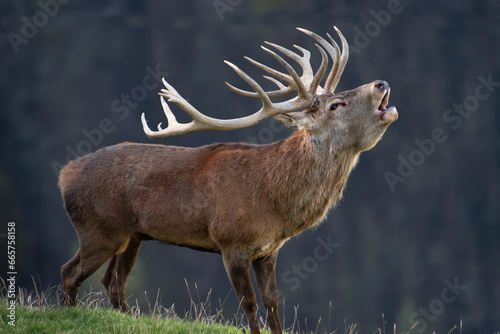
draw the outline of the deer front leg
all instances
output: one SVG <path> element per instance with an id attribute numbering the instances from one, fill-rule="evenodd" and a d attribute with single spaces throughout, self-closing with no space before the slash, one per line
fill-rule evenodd
<path id="1" fill-rule="evenodd" d="M 251 283 L 250 274 L 250 259 L 247 255 L 232 251 L 229 251 L 222 254 L 225 267 L 231 282 L 235 290 L 241 305 L 246 315 L 251 334 L 259 334 L 260 332 L 257 316 L 257 311 L 256 296 Z"/>
<path id="2" fill-rule="evenodd" d="M 276 278 L 275 269 L 278 252 L 276 252 L 265 258 L 259 259 L 252 262 L 255 277 L 261 297 L 263 303 L 266 310 L 269 326 L 273 334 L 278 334 L 282 333 L 282 329 L 279 316 L 278 309 L 279 299 Z"/>

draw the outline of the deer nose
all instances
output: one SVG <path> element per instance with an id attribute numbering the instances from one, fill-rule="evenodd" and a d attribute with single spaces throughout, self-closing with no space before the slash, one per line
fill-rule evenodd
<path id="1" fill-rule="evenodd" d="M 389 88 L 389 84 L 385 81 L 379 81 L 375 83 L 375 87 L 380 91 L 384 91 L 388 89 Z"/>

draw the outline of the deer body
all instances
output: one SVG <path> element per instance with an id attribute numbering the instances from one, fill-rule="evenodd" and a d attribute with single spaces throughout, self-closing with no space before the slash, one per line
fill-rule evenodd
<path id="1" fill-rule="evenodd" d="M 317 94 L 319 82 L 326 69 L 326 55 L 320 47 L 323 59 L 319 72 L 313 77 L 306 63 L 308 52 L 298 47 L 303 53 L 303 58 L 279 46 L 271 45 L 298 62 L 305 71 L 300 79 L 283 59 L 267 50 L 286 67 L 290 75 L 283 74 L 257 63 L 258 67 L 288 83 L 289 88 L 277 83 L 280 90 L 266 93 L 255 82 L 233 65 L 234 69 L 256 90 L 256 94 L 229 87 L 242 95 L 262 98 L 264 107 L 254 115 L 230 121 L 213 119 L 201 114 L 166 83 L 162 95 L 177 103 L 193 117 L 194 121 L 187 124 L 178 124 L 162 97 L 162 102 L 170 127 L 155 132 L 150 130 L 143 115 L 143 126 L 149 137 L 157 138 L 209 129 L 224 130 L 248 125 L 270 115 L 287 127 L 297 130 L 289 138 L 267 145 L 224 143 L 191 148 L 146 144 L 123 143 L 105 148 L 71 162 L 61 170 L 59 182 L 65 207 L 79 237 L 80 248 L 74 257 L 60 269 L 67 303 L 74 306 L 78 289 L 82 282 L 109 259 L 102 281 L 113 307 L 128 311 L 124 293 L 126 280 L 133 266 L 142 241 L 154 239 L 162 242 L 221 254 L 229 277 L 246 314 L 251 332 L 260 333 L 256 313 L 256 297 L 250 279 L 250 266 L 252 266 L 272 333 L 281 333 L 275 267 L 279 248 L 290 238 L 318 224 L 341 196 L 349 174 L 357 162 L 360 153 L 373 147 L 380 139 L 388 126 L 399 117 L 394 107 L 386 108 L 390 90 L 387 82 L 379 80 L 346 92 L 334 94 L 333 90 L 346 62 L 346 42 L 341 34 L 344 51 L 340 60 L 335 52 L 338 48 L 332 38 L 333 47 L 314 33 L 306 32 L 313 37 L 337 60 L 327 80 L 322 94 Z M 275 105 L 268 98 L 287 95 L 292 91 L 298 91 L 299 97 Z M 294 111 L 298 108 L 307 108 L 303 111 Z"/>
<path id="2" fill-rule="evenodd" d="M 129 235 L 216 253 L 235 242 L 239 247 L 246 243 L 252 259 L 269 255 L 275 251 L 289 238 L 317 224 L 340 196 L 348 175 L 357 160 L 358 153 L 331 153 L 329 147 L 317 146 L 305 131 L 299 131 L 286 140 L 267 145 L 233 144 L 217 144 L 196 148 L 175 147 L 171 146 L 125 143 L 105 148 L 72 162 L 61 172 L 60 186 L 64 196 L 65 205 L 80 214 L 92 215 L 94 220 L 116 220 L 120 222 L 118 230 L 111 233 L 124 234 L 126 243 Z M 108 226 L 116 226 L 110 222 L 97 226 L 105 233 L 109 233 Z M 82 226 L 83 234 L 87 230 Z M 95 235 L 94 228 L 90 234 Z"/>

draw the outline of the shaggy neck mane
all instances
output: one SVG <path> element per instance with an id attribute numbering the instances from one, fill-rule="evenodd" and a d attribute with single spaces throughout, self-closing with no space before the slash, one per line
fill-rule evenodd
<path id="1" fill-rule="evenodd" d="M 276 209 L 285 216 L 290 225 L 287 234 L 294 235 L 307 228 L 313 227 L 326 217 L 329 210 L 340 199 L 349 174 L 356 164 L 360 153 L 351 147 L 336 147 L 335 143 L 325 143 L 304 130 L 296 132 L 290 137 L 269 147 L 268 153 L 265 157 L 264 164 L 266 171 L 265 188 Z"/>

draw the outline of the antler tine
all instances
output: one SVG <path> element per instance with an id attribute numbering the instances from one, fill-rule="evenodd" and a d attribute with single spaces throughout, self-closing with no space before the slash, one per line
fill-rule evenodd
<path id="1" fill-rule="evenodd" d="M 289 86 L 287 87 L 274 78 L 267 76 L 263 76 L 277 85 L 279 89 L 274 91 L 269 91 L 265 93 L 271 98 L 286 96 L 294 92 L 298 89 L 295 79 L 290 75 L 285 74 L 252 59 L 248 57 L 243 57 L 255 66 L 270 74 L 280 80 L 286 82 Z M 273 47 L 298 63 L 304 72 L 298 81 L 306 84 L 313 79 L 313 71 L 310 62 L 310 52 L 300 46 L 294 45 L 295 48 L 302 52 L 302 56 L 299 55 L 279 45 L 268 42 L 264 42 L 268 45 Z M 237 88 L 226 82 L 226 85 L 235 93 L 248 97 L 259 98 L 258 94 L 254 92 L 251 92 Z M 263 47 L 264 50 L 269 53 L 268 50 Z M 286 65 L 281 64 L 286 68 Z M 274 53 L 273 57 L 276 57 Z M 289 73 L 291 72 L 287 69 Z"/>
<path id="2" fill-rule="evenodd" d="M 257 94 L 262 101 L 264 106 L 270 106 L 272 103 L 269 97 L 259 84 L 254 80 L 238 67 L 230 62 L 225 60 L 224 62 L 229 66 L 254 89 Z"/>
<path id="3" fill-rule="evenodd" d="M 300 77 L 306 80 L 310 80 L 314 75 L 313 70 L 310 63 L 310 59 L 311 53 L 306 49 L 305 49 L 298 45 L 293 45 L 294 47 L 302 52 L 303 56 L 298 58 L 300 58 L 301 62 L 297 61 L 302 68 L 304 74 Z"/>
<path id="4" fill-rule="evenodd" d="M 255 66 L 276 77 L 281 80 L 290 84 L 294 83 L 292 77 L 276 70 L 271 68 L 248 57 L 243 57 L 248 61 Z M 266 92 L 270 98 L 285 96 L 290 94 L 295 91 L 292 87 L 286 87 L 273 78 L 266 76 L 263 77 L 277 84 L 280 89 L 275 91 Z M 255 92 L 251 92 L 237 88 L 226 82 L 226 86 L 236 93 L 248 97 L 259 98 L 259 95 Z"/>
<path id="5" fill-rule="evenodd" d="M 197 110 L 183 98 L 180 95 L 175 89 L 162 78 L 163 83 L 167 89 L 162 89 L 160 93 L 159 92 L 161 104 L 168 121 L 168 127 L 162 130 L 161 123 L 158 124 L 158 131 L 152 131 L 147 124 L 144 112 L 141 116 L 144 131 L 148 137 L 154 139 L 165 138 L 207 129 L 206 122 L 214 119 L 202 114 Z M 189 123 L 178 123 L 175 116 L 172 112 L 164 98 L 167 97 L 169 102 L 173 102 L 177 104 L 193 118 L 193 121 Z"/>
<path id="6" fill-rule="evenodd" d="M 339 63 L 340 55 L 340 50 L 337 43 L 335 41 L 328 32 L 327 35 L 329 39 L 335 50 L 335 58 L 333 62 L 332 68 L 326 80 L 325 85 L 325 91 L 333 91 L 331 88 L 334 80 L 336 77 L 339 69 L 340 61 Z M 338 79 L 337 82 L 338 84 Z"/>
<path id="7" fill-rule="evenodd" d="M 299 64 L 302 69 L 303 73 L 300 79 L 304 82 L 307 82 L 311 80 L 313 76 L 313 72 L 312 68 L 310 64 L 310 55 L 311 55 L 309 51 L 299 46 L 294 45 L 295 48 L 301 51 L 303 55 L 299 56 L 298 54 L 287 49 L 279 45 L 268 42 L 264 42 L 268 45 L 271 46 L 279 51 Z"/>
<path id="8" fill-rule="evenodd" d="M 340 77 L 347 62 L 348 58 L 348 47 L 347 42 L 341 32 L 335 27 L 334 27 L 342 41 L 342 45 L 343 49 L 342 54 L 338 62 L 338 56 L 339 50 L 338 46 L 331 36 L 330 37 L 331 44 L 322 37 L 308 30 L 301 28 L 296 28 L 300 31 L 315 39 L 329 54 L 335 62 L 334 63 L 327 79 L 327 85 L 325 85 L 324 92 L 328 91 L 333 92 L 340 79 Z"/>
<path id="9" fill-rule="evenodd" d="M 291 76 L 278 71 L 270 67 L 252 59 L 253 58 L 248 57 L 244 57 L 245 59 L 255 66 L 274 76 L 280 80 L 287 82 L 292 82 L 292 80 L 293 80 Z"/>
<path id="10" fill-rule="evenodd" d="M 325 52 L 319 45 L 315 44 L 315 45 L 321 53 L 322 59 L 320 66 L 317 71 L 312 80 L 309 89 L 309 90 L 313 95 L 315 91 L 316 92 L 322 79 L 323 78 L 328 66 L 328 58 Z"/>
<path id="11" fill-rule="evenodd" d="M 268 53 L 274 57 L 287 71 L 290 74 L 294 81 L 299 97 L 303 97 L 307 96 L 307 91 L 305 87 L 303 82 L 291 65 L 287 62 L 280 56 L 276 53 L 262 46 L 261 48 Z M 291 53 L 291 51 L 287 50 L 287 51 Z"/>
<path id="12" fill-rule="evenodd" d="M 296 91 L 293 87 L 287 87 L 277 80 L 271 77 L 267 76 L 262 76 L 266 79 L 276 84 L 281 89 L 277 90 L 265 92 L 271 98 L 286 96 Z M 232 85 L 225 81 L 225 85 L 234 92 L 238 94 L 246 97 L 255 98 L 259 98 L 259 96 L 256 92 L 252 92 L 241 89 L 236 87 Z"/>
<path id="13" fill-rule="evenodd" d="M 325 83 L 325 90 L 329 91 L 334 92 L 338 84 L 346 65 L 348 61 L 349 53 L 349 47 L 347 42 L 345 38 L 338 28 L 335 25 L 334 28 L 339 36 L 341 40 L 342 46 L 342 51 L 338 65 L 331 81 L 328 86 Z M 337 50 L 339 50 L 338 46 L 330 35 L 328 35 L 329 39 L 335 44 Z"/>
<path id="14" fill-rule="evenodd" d="M 287 87 L 282 83 L 278 80 L 272 77 L 264 75 L 263 78 L 264 78 L 272 82 L 277 85 L 280 89 L 281 90 L 283 90 L 288 89 L 292 91 L 291 87 Z M 271 93 L 269 92 L 267 92 L 268 96 L 273 97 L 269 95 Z"/>
<path id="15" fill-rule="evenodd" d="M 171 111 L 164 99 L 161 95 L 160 101 L 168 121 L 168 132 L 173 134 L 170 135 L 174 137 L 177 132 L 181 133 L 182 131 L 183 124 L 178 123 L 174 115 Z M 152 131 L 147 124 L 147 121 L 145 117 L 145 113 L 142 113 L 141 120 L 143 125 L 143 129 L 147 136 L 153 139 L 165 138 L 161 135 L 165 133 L 167 129 L 162 129 L 161 122 L 157 125 L 158 131 Z"/>

